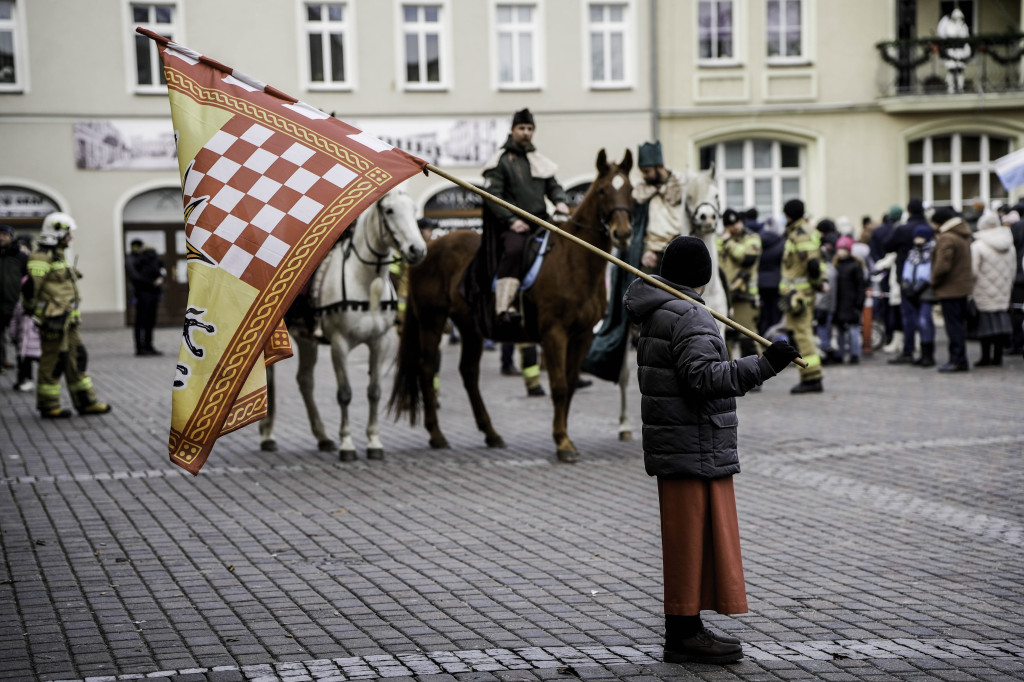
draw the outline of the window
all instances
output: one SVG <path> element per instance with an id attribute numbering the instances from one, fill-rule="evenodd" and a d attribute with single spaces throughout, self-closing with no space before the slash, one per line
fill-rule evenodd
<path id="1" fill-rule="evenodd" d="M 908 144 L 908 197 L 918 197 L 934 206 L 952 206 L 959 210 L 968 205 L 973 198 L 980 197 L 988 204 L 994 199 L 1007 199 L 1008 195 L 995 174 L 993 162 L 1012 151 L 1011 139 L 979 133 L 952 133 L 917 139 Z"/>
<path id="2" fill-rule="evenodd" d="M 589 59 L 589 80 L 592 88 L 620 88 L 628 86 L 627 51 L 627 23 L 628 5 L 624 3 L 590 3 L 588 7 Z"/>
<path id="3" fill-rule="evenodd" d="M 24 89 L 21 61 L 22 46 L 18 20 L 18 8 L 13 0 L 0 0 L 0 92 L 9 91 L 20 91 Z"/>
<path id="4" fill-rule="evenodd" d="M 444 30 L 441 5 L 426 5 L 404 4 L 401 7 L 405 66 L 404 81 L 406 86 L 415 89 L 437 89 L 443 86 L 444 76 L 442 65 L 442 45 Z"/>
<path id="5" fill-rule="evenodd" d="M 803 0 L 767 0 L 766 22 L 767 34 L 766 38 L 768 59 L 773 62 L 802 61 L 804 57 L 803 38 L 803 19 L 804 5 Z"/>
<path id="6" fill-rule="evenodd" d="M 497 57 L 497 79 L 500 88 L 539 87 L 539 62 L 538 57 L 539 41 L 538 10 L 535 4 L 511 4 L 501 3 L 496 6 L 495 18 L 497 33 L 496 37 Z"/>
<path id="7" fill-rule="evenodd" d="M 165 92 L 166 84 L 156 43 L 145 36 L 134 34 L 135 78 L 135 88 L 137 92 Z M 171 40 L 176 40 L 175 16 L 176 12 L 173 4 L 150 4 L 132 3 L 129 8 L 133 24 L 150 30 Z"/>
<path id="8" fill-rule="evenodd" d="M 701 165 L 704 170 L 714 161 L 721 194 L 726 199 L 723 208 L 727 207 L 742 211 L 754 206 L 762 216 L 781 216 L 784 203 L 792 198 L 799 198 L 803 196 L 804 155 L 802 146 L 795 144 L 769 139 L 746 139 L 727 142 L 701 147 Z"/>
<path id="9" fill-rule="evenodd" d="M 734 29 L 733 6 L 732 0 L 701 0 L 698 4 L 699 57 L 701 61 L 733 60 L 735 56 L 734 49 Z"/>
<path id="10" fill-rule="evenodd" d="M 350 57 L 353 53 L 350 36 L 350 25 L 351 19 L 346 3 L 311 3 L 305 5 L 306 38 L 308 54 L 308 81 L 313 86 L 338 86 L 347 88 L 351 86 L 349 75 L 352 71 Z"/>

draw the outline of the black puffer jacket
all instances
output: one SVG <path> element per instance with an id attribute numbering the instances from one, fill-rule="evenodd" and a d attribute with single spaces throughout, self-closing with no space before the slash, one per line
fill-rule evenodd
<path id="1" fill-rule="evenodd" d="M 736 398 L 776 374 L 766 359 L 750 356 L 731 361 L 715 321 L 708 311 L 692 302 L 681 300 L 637 278 L 627 290 L 623 300 L 629 320 L 641 326 L 637 351 L 639 386 L 642 394 L 643 446 L 647 474 L 655 476 L 714 479 L 738 473 Z M 679 291 L 703 302 L 693 289 L 677 287 Z"/>

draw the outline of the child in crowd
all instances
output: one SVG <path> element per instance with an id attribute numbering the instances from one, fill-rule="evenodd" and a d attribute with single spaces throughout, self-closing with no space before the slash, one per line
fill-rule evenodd
<path id="1" fill-rule="evenodd" d="M 30 316 L 26 314 L 20 300 L 16 304 L 8 330 L 9 335 L 16 347 L 17 365 L 17 378 L 13 389 L 22 392 L 32 392 L 35 388 L 32 366 L 33 362 L 38 362 L 41 354 L 41 345 L 38 331 Z"/>
<path id="2" fill-rule="evenodd" d="M 861 339 L 861 324 L 866 292 L 866 266 L 862 260 L 852 255 L 853 238 L 845 234 L 837 240 L 835 257 L 833 262 L 836 272 L 835 310 L 833 320 L 837 336 L 837 354 L 841 358 L 847 355 L 849 364 L 859 364 L 862 346 Z"/>

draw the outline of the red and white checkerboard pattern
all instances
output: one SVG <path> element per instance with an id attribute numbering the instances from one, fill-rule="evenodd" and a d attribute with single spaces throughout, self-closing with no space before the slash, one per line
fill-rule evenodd
<path id="1" fill-rule="evenodd" d="M 261 288 L 309 224 L 357 175 L 334 160 L 303 145 L 288 136 L 242 118 L 231 120 L 207 142 L 197 155 L 185 179 L 183 190 L 185 207 L 198 198 L 207 197 L 190 213 L 186 232 L 191 244 L 201 250 L 223 269 L 254 287 Z"/>

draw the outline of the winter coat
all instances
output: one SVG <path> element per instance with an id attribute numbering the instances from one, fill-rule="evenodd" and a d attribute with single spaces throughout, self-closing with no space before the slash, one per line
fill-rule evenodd
<path id="1" fill-rule="evenodd" d="M 758 283 L 760 289 L 771 288 L 777 288 L 781 279 L 781 266 L 785 244 L 784 236 L 774 231 L 766 229 L 760 233 L 762 244 L 762 252 L 759 264 L 759 276 Z"/>
<path id="2" fill-rule="evenodd" d="M 971 245 L 972 236 L 970 230 L 961 218 L 954 217 L 941 225 L 937 231 L 933 254 L 931 283 L 935 300 L 962 298 L 971 295 L 973 287 L 973 281 L 971 261 Z"/>
<path id="3" fill-rule="evenodd" d="M 886 252 L 893 252 L 897 253 L 896 266 L 896 271 L 898 275 L 902 273 L 904 264 L 909 253 L 913 247 L 914 231 L 918 225 L 925 225 L 931 227 L 924 215 L 920 214 L 911 214 L 905 223 L 895 226 L 889 235 L 884 246 Z"/>
<path id="4" fill-rule="evenodd" d="M 934 241 L 929 241 L 920 245 L 916 245 L 909 253 L 901 275 L 901 287 L 904 297 L 914 303 L 931 303 L 933 299 L 933 293 L 931 287 L 931 265 L 934 246 Z"/>
<path id="5" fill-rule="evenodd" d="M 862 320 L 866 291 L 865 265 L 860 259 L 852 256 L 844 259 L 837 258 L 833 263 L 836 271 L 834 322 L 852 324 L 860 324 Z"/>
<path id="6" fill-rule="evenodd" d="M 14 309 L 20 298 L 21 282 L 26 273 L 27 258 L 16 241 L 12 241 L 8 246 L 0 249 L 0 317 L 7 317 L 13 314 Z"/>
<path id="7" fill-rule="evenodd" d="M 824 258 L 822 267 L 824 271 L 824 278 L 825 285 L 821 292 L 817 293 L 815 303 L 815 310 L 832 314 L 836 313 L 836 291 L 837 271 L 832 261 Z"/>
<path id="8" fill-rule="evenodd" d="M 17 357 L 39 358 L 41 354 L 41 344 L 38 330 L 30 317 L 25 312 L 20 299 L 15 307 L 8 331 L 10 337 L 14 343 Z"/>
<path id="9" fill-rule="evenodd" d="M 738 473 L 736 398 L 776 374 L 766 358 L 753 355 L 730 361 L 725 343 L 711 314 L 697 303 L 679 299 L 639 278 L 631 284 L 623 298 L 626 314 L 640 329 L 637 353 L 639 387 L 642 394 L 643 447 L 646 472 L 653 476 L 714 479 Z M 704 302 L 692 288 L 676 287 L 697 301 Z"/>
<path id="10" fill-rule="evenodd" d="M 979 311 L 986 312 L 1008 311 L 1017 264 L 1016 253 L 1010 228 L 1002 226 L 979 230 L 974 236 L 974 241 L 971 245 L 971 256 L 973 279 L 973 298 Z"/>
<path id="11" fill-rule="evenodd" d="M 567 201 L 567 195 L 554 176 L 558 166 L 538 152 L 532 144 L 523 150 L 515 145 L 510 134 L 501 150 L 486 164 L 483 174 L 489 192 L 535 216 L 547 216 L 545 196 L 555 204 Z M 489 207 L 502 227 L 507 227 L 519 217 L 513 212 L 499 205 L 491 203 Z"/>
<path id="12" fill-rule="evenodd" d="M 154 249 L 150 247 L 144 247 L 129 254 L 126 260 L 126 268 L 128 277 L 136 294 L 143 293 L 155 293 L 159 294 L 163 287 L 156 282 L 165 275 L 164 263 Z"/>

